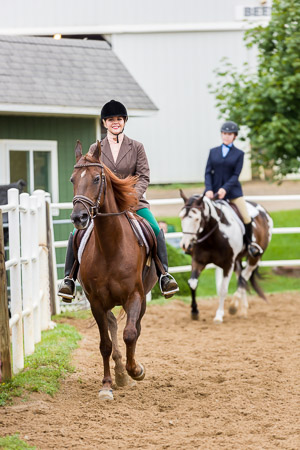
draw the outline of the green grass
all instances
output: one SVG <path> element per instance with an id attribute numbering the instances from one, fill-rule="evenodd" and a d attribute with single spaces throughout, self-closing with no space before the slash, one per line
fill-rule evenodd
<path id="1" fill-rule="evenodd" d="M 85 309 L 87 310 L 71 311 L 65 311 L 58 315 L 51 316 L 54 321 L 59 321 L 64 318 L 71 319 L 88 319 L 92 317 L 92 314 L 90 309 Z"/>
<path id="2" fill-rule="evenodd" d="M 36 447 L 29 446 L 27 443 L 20 439 L 19 438 L 19 434 L 15 434 L 13 435 L 0 438 L 0 449 L 3 450 L 15 450 L 32 449 L 36 449 Z"/>
<path id="3" fill-rule="evenodd" d="M 287 235 L 273 235 L 271 242 L 263 258 L 265 260 L 273 260 L 298 259 L 300 253 L 299 234 L 289 234 Z M 260 284 L 266 293 L 287 291 L 290 290 L 300 290 L 300 279 L 280 276 L 273 273 L 271 268 L 260 268 L 260 272 L 264 277 Z M 216 295 L 215 282 L 215 270 L 207 269 L 200 275 L 197 291 L 197 296 L 203 297 Z M 300 210 L 293 210 L 289 211 L 270 212 L 270 214 L 274 222 L 274 227 L 295 226 L 299 226 Z M 169 263 L 169 267 L 191 264 L 191 257 L 183 254 L 183 252 L 168 245 Z M 180 287 L 180 296 L 190 296 L 190 291 L 187 282 L 191 273 L 187 272 L 174 275 Z M 158 220 L 163 220 L 173 227 L 175 231 L 181 231 L 181 223 L 179 218 L 175 217 L 169 218 L 159 216 Z M 233 293 L 236 288 L 236 278 L 233 274 L 229 287 L 229 293 Z M 160 293 L 157 285 L 153 291 L 153 298 L 160 299 Z"/>
<path id="4" fill-rule="evenodd" d="M 176 189 L 188 189 L 190 188 L 201 189 L 201 190 L 200 194 L 204 188 L 204 183 L 171 183 L 169 184 L 150 184 L 148 188 L 148 190 L 155 189 L 163 189 L 167 190 Z"/>
<path id="5" fill-rule="evenodd" d="M 74 327 L 66 324 L 57 324 L 56 328 L 42 333 L 42 341 L 36 345 L 34 354 L 25 358 L 25 365 L 24 370 L 14 376 L 11 380 L 0 385 L 0 407 L 9 402 L 16 396 L 24 398 L 31 392 L 37 392 L 46 393 L 52 396 L 59 388 L 60 379 L 68 373 L 74 370 L 70 363 L 71 352 L 77 347 L 77 341 L 81 339 L 80 335 Z"/>

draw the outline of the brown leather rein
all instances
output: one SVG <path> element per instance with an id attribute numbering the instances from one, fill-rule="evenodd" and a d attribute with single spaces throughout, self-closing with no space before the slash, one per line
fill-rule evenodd
<path id="1" fill-rule="evenodd" d="M 90 216 L 91 219 L 93 219 L 100 216 L 104 217 L 105 216 L 116 216 L 126 214 L 127 210 L 119 212 L 104 213 L 100 211 L 100 207 L 103 206 L 105 199 L 107 183 L 103 165 L 100 163 L 88 163 L 84 164 L 78 164 L 74 165 L 74 168 L 81 168 L 93 166 L 97 166 L 101 168 L 101 182 L 97 199 L 95 203 L 87 197 L 83 195 L 77 195 L 73 197 L 73 205 L 75 206 L 76 203 L 81 203 L 85 208 Z M 103 202 L 101 206 L 100 203 L 102 194 L 103 192 Z"/>

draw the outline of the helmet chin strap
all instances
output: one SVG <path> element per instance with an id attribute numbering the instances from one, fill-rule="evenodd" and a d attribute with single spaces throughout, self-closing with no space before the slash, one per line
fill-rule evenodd
<path id="1" fill-rule="evenodd" d="M 123 133 L 124 131 L 125 125 L 122 130 L 122 131 L 117 134 L 111 133 L 115 135 L 114 136 L 118 137 L 117 138 L 117 143 L 119 143 L 119 135 Z"/>

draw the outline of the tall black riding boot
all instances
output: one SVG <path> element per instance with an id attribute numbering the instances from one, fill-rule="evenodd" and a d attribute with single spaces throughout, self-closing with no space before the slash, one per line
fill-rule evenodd
<path id="1" fill-rule="evenodd" d="M 247 224 L 243 224 L 245 225 L 245 243 L 247 248 L 248 254 L 252 257 L 256 257 L 263 253 L 263 251 L 261 247 L 255 242 L 253 242 L 252 223 L 253 222 L 251 222 Z"/>
<path id="2" fill-rule="evenodd" d="M 164 275 L 161 271 L 157 264 L 156 266 L 157 274 L 159 278 L 159 284 L 161 291 L 165 298 L 169 298 L 173 296 L 175 292 L 180 291 L 176 281 L 173 276 L 168 273 L 168 258 L 166 245 L 163 230 L 160 231 L 157 237 L 157 255 L 162 264 L 163 267 L 166 273 Z"/>
<path id="3" fill-rule="evenodd" d="M 74 268 L 75 270 L 72 271 L 75 262 L 75 258 L 73 250 L 73 234 L 71 233 L 69 237 L 67 250 L 66 254 L 65 269 L 65 277 L 61 284 L 59 289 L 58 294 L 62 298 L 64 302 L 71 303 L 75 295 L 75 283 L 78 270 L 78 267 Z M 71 271 L 73 272 L 71 275 Z"/>

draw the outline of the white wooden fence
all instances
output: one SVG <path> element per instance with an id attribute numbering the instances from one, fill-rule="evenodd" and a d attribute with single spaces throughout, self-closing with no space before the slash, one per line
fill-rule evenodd
<path id="1" fill-rule="evenodd" d="M 245 196 L 246 200 L 261 202 L 266 201 L 300 201 L 300 195 L 260 195 L 258 196 Z M 259 265 L 263 267 L 286 266 L 296 266 L 300 265 L 300 259 L 288 259 L 284 260 L 261 261 Z M 182 198 L 174 198 L 172 199 L 151 199 L 147 201 L 152 205 L 183 205 L 183 201 Z M 273 229 L 273 234 L 289 234 L 300 233 L 300 227 L 281 227 Z M 187 265 L 184 266 L 169 267 L 169 273 L 178 273 L 191 271 L 191 265 Z M 51 203 L 51 209 L 71 209 L 74 207 L 70 201 L 65 203 Z M 181 238 L 182 234 L 181 232 L 177 232 L 173 233 L 168 233 L 165 235 L 166 239 L 171 238 Z M 53 244 L 57 248 L 62 248 L 67 246 L 68 240 L 57 241 Z M 69 220 L 56 221 L 57 223 L 69 223 Z M 215 268 L 214 264 L 210 264 L 205 267 L 208 268 Z"/>
<path id="2" fill-rule="evenodd" d="M 9 321 L 12 337 L 12 367 L 14 374 L 24 368 L 24 357 L 33 353 L 35 345 L 41 340 L 41 331 L 54 327 L 51 321 L 50 306 L 49 258 L 49 251 L 47 243 L 47 232 L 46 211 L 46 202 L 50 203 L 50 196 L 43 191 L 38 190 L 32 195 L 25 193 L 19 195 L 18 189 L 8 189 L 8 204 L 0 206 L 3 213 L 8 212 L 9 248 L 9 258 L 4 265 L 10 273 L 10 291 L 11 317 Z M 59 303 L 56 308 L 59 312 Z"/>

